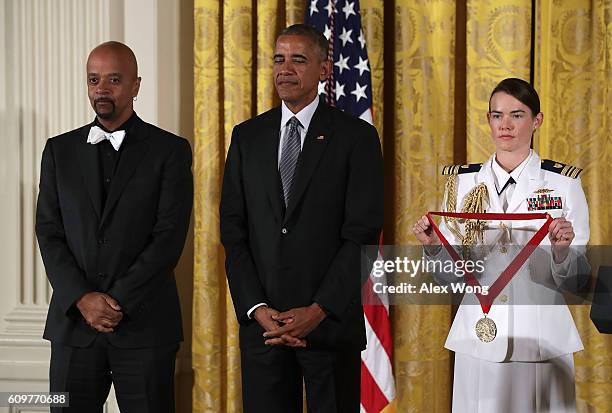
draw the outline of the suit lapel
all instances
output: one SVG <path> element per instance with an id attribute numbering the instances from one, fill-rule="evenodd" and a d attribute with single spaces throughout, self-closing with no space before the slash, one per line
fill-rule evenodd
<path id="1" fill-rule="evenodd" d="M 279 222 L 282 220 L 283 210 L 280 182 L 280 176 L 278 170 L 278 151 L 280 127 L 281 113 L 280 107 L 273 109 L 268 118 L 262 131 L 262 139 L 260 156 L 262 157 L 260 164 L 263 183 L 271 204 L 273 212 Z"/>
<path id="2" fill-rule="evenodd" d="M 76 147 L 77 156 L 86 188 L 98 219 L 100 219 L 102 214 L 102 192 L 100 170 L 97 145 L 87 144 L 87 136 L 93 123 L 84 127 L 79 132 L 79 141 Z"/>
<path id="3" fill-rule="evenodd" d="M 293 212 L 303 195 L 309 183 L 321 157 L 326 148 L 328 143 L 332 136 L 330 110 L 321 100 L 314 114 L 308 129 L 303 147 L 296 168 L 294 181 L 289 204 L 286 212 L 284 221 L 286 222 Z"/>
<path id="4" fill-rule="evenodd" d="M 148 150 L 148 145 L 146 141 L 148 134 L 148 129 L 141 119 L 137 118 L 135 123 L 126 136 L 124 143 L 123 153 L 121 154 L 119 162 L 104 206 L 102 218 L 100 222 L 101 227 L 109 213 L 119 199 L 126 185 Z"/>

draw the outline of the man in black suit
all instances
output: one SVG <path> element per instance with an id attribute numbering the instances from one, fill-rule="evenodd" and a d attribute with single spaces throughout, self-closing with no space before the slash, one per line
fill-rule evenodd
<path id="1" fill-rule="evenodd" d="M 113 382 L 121 412 L 174 412 L 173 378 L 176 352 L 182 337 L 181 314 L 173 271 L 183 248 L 191 212 L 193 193 L 190 146 L 187 141 L 141 120 L 133 110 L 133 101 L 137 96 L 140 84 L 135 56 L 127 46 L 116 41 L 98 45 L 90 54 L 87 63 L 88 96 L 96 115 L 94 122 L 48 140 L 43 152 L 36 220 L 36 231 L 43 260 L 53 291 L 43 338 L 51 340 L 50 391 L 69 392 L 70 408 L 56 411 L 83 412 L 100 412 Z"/>
<path id="2" fill-rule="evenodd" d="M 294 25 L 284 30 L 276 41 L 273 72 L 275 87 L 282 101 L 281 105 L 235 127 L 226 162 L 220 210 L 222 242 L 226 252 L 226 272 L 240 328 L 240 338 L 244 413 L 276 412 L 289 413 L 302 412 L 302 384 L 304 379 L 308 407 L 311 412 L 359 412 L 360 354 L 366 343 L 360 294 L 361 246 L 377 242 L 383 220 L 383 171 L 380 145 L 376 129 L 364 121 L 324 104 L 318 97 L 318 83 L 331 75 L 331 63 L 328 59 L 327 40 L 313 28 L 303 25 Z"/>

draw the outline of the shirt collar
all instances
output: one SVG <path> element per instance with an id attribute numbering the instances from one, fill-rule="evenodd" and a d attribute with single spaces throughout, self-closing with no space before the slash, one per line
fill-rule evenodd
<path id="1" fill-rule="evenodd" d="M 299 113 L 294 114 L 286 105 L 284 101 L 282 101 L 281 106 L 281 129 L 284 128 L 288 121 L 294 116 L 298 119 L 302 126 L 305 132 L 307 131 L 310 123 L 318 105 L 319 101 L 319 96 L 317 95 L 314 100 L 298 112 Z"/>
<path id="2" fill-rule="evenodd" d="M 512 177 L 516 183 L 526 166 L 529 162 L 532 156 L 533 150 L 530 150 L 528 157 L 512 171 L 509 173 L 502 168 L 496 160 L 496 155 L 493 156 L 491 162 L 491 166 L 494 173 L 496 179 L 497 189 L 498 190 L 503 187 L 510 177 Z"/>

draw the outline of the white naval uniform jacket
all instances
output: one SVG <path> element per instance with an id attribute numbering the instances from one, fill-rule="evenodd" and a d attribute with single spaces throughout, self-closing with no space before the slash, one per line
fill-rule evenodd
<path id="1" fill-rule="evenodd" d="M 479 340 L 475 333 L 475 325 L 484 315 L 475 294 L 465 294 L 454 320 L 445 344 L 449 350 L 492 362 L 515 361 L 542 361 L 582 350 L 583 346 L 570 312 L 562 296 L 554 287 L 567 286 L 580 282 L 576 274 L 587 274 L 588 266 L 584 254 L 589 237 L 589 219 L 588 208 L 580 179 L 560 174 L 563 165 L 557 164 L 549 170 L 542 169 L 542 162 L 536 153 L 532 152 L 531 158 L 520 175 L 507 208 L 507 213 L 548 212 L 554 218 L 563 216 L 572 223 L 575 236 L 568 258 L 559 266 L 552 261 L 548 234 L 540 245 L 496 299 L 488 315 L 497 325 L 497 337 L 487 344 Z M 481 284 L 491 284 L 508 265 L 513 257 L 546 221 L 542 219 L 523 221 L 489 221 L 485 231 L 484 249 L 493 252 L 506 244 L 510 253 L 488 254 Z M 486 184 L 489 196 L 486 212 L 504 212 L 496 189 L 491 157 L 478 171 L 463 173 L 459 172 L 457 176 L 457 211 L 461 210 L 466 196 L 474 187 L 482 182 Z M 548 195 L 562 198 L 562 209 L 528 211 L 527 198 L 536 197 L 538 188 L 552 190 Z M 452 246 L 461 244 L 442 220 L 439 228 Z M 455 274 L 435 274 L 438 282 L 451 282 Z M 437 256 L 447 254 L 444 248 Z M 508 231 L 500 230 L 504 223 Z M 469 170 L 478 170 L 472 166 Z"/>

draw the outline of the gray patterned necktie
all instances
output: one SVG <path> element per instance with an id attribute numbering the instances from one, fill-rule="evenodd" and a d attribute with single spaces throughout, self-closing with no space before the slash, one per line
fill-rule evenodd
<path id="1" fill-rule="evenodd" d="M 299 121 L 296 117 L 292 117 L 287 123 L 285 134 L 282 146 L 282 152 L 279 166 L 279 170 L 281 178 L 284 196 L 285 206 L 288 206 L 297 162 L 301 151 L 301 139 L 299 129 L 301 125 Z"/>

